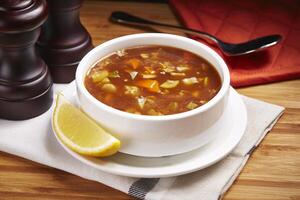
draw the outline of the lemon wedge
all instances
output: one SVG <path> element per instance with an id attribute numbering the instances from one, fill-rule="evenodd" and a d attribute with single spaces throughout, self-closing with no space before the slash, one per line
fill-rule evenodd
<path id="1" fill-rule="evenodd" d="M 109 156 L 115 154 L 119 150 L 120 146 L 120 141 L 107 132 L 80 110 L 67 101 L 63 96 L 64 95 L 58 94 L 56 102 L 56 106 L 53 113 L 53 126 L 56 133 L 59 139 L 68 147 L 74 151 L 81 154 L 86 155 L 92 156 L 101 157 Z"/>

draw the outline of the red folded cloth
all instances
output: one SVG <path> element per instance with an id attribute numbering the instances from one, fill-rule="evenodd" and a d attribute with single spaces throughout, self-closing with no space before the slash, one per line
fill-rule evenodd
<path id="1" fill-rule="evenodd" d="M 258 53 L 245 55 L 236 57 L 228 57 L 222 54 L 220 50 L 212 46 L 225 60 L 229 67 L 231 75 L 231 83 L 234 87 L 238 87 L 286 80 L 300 78 L 300 0 L 270 0 L 266 1 L 258 0 L 189 0 L 185 1 L 179 0 L 169 0 L 170 4 L 183 22 L 185 26 L 194 29 L 204 31 L 216 36 L 225 42 L 240 43 L 254 38 L 271 34 L 279 34 L 283 36 L 283 40 L 276 46 Z"/>

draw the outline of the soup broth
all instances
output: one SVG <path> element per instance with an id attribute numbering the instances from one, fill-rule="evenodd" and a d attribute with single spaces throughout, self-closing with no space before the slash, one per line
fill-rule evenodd
<path id="1" fill-rule="evenodd" d="M 85 78 L 85 86 L 91 95 L 103 103 L 119 110 L 135 114 L 150 115 L 169 115 L 188 111 L 196 108 L 204 104 L 214 97 L 221 87 L 221 80 L 219 74 L 211 64 L 201 57 L 190 52 L 176 48 L 164 46 L 139 46 L 134 48 L 123 49 L 113 53 L 99 60 L 88 72 Z"/>

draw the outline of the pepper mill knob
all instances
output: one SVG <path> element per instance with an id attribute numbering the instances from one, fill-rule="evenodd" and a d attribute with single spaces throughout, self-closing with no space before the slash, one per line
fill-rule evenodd
<path id="1" fill-rule="evenodd" d="M 75 71 L 80 61 L 83 57 L 92 47 L 91 37 L 80 21 L 79 14 L 79 10 L 83 1 L 81 0 L 47 0 L 49 8 L 49 17 L 42 27 L 42 32 L 37 44 L 42 57 L 48 65 L 52 75 L 53 81 L 57 83 L 67 83 L 71 81 L 75 78 Z"/>
<path id="2" fill-rule="evenodd" d="M 49 71 L 44 61 L 36 54 L 35 44 L 40 34 L 40 27 L 45 21 L 48 15 L 46 2 L 43 0 L 8 0 L 6 1 L 0 1 L 0 118 L 15 120 L 27 119 L 39 115 L 48 110 L 52 103 L 52 82 Z"/>

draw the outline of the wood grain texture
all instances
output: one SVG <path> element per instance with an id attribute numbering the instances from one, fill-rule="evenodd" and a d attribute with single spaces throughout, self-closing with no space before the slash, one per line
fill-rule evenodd
<path id="1" fill-rule="evenodd" d="M 263 199 L 265 200 L 300 199 L 300 84 L 300 80 L 296 80 L 278 83 L 245 88 L 237 90 L 242 94 L 286 107 L 285 113 L 275 126 L 273 130 L 268 134 L 259 147 L 254 153 L 240 175 L 224 197 L 225 200 L 252 200 Z M 96 182 L 85 180 L 79 177 L 4 153 L 0 153 L 0 199 L 16 200 L 49 199 L 53 200 L 68 199 L 78 200 L 89 199 L 98 199 L 128 200 L 132 198 L 125 194 Z M 176 24 L 178 23 L 168 6 L 165 4 L 153 3 L 138 3 L 127 1 L 85 1 L 81 13 L 82 22 L 91 34 L 95 45 L 99 44 L 109 39 L 119 36 L 144 31 L 109 23 L 107 19 L 112 10 L 124 10 L 151 19 L 159 20 L 163 22 Z"/>

